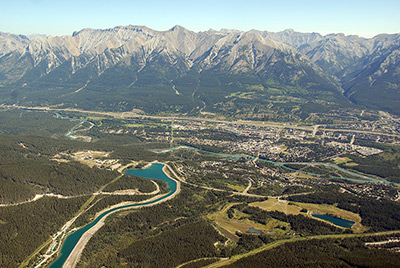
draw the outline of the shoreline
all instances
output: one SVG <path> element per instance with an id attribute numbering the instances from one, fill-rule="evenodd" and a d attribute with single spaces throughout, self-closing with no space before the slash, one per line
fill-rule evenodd
<path id="1" fill-rule="evenodd" d="M 64 263 L 62 267 L 75 267 L 79 261 L 83 251 L 86 245 L 94 234 L 105 224 L 105 220 L 108 216 L 121 211 L 139 208 L 144 207 L 148 207 L 156 205 L 164 202 L 169 200 L 173 198 L 180 193 L 181 189 L 180 181 L 171 177 L 166 171 L 168 164 L 157 161 L 154 161 L 145 166 L 151 165 L 153 163 L 159 163 L 165 165 L 162 169 L 165 175 L 172 180 L 176 182 L 177 186 L 175 192 L 165 198 L 150 204 L 146 204 L 163 196 L 169 194 L 158 195 L 144 201 L 138 202 L 123 202 L 112 206 L 108 208 L 104 209 L 96 214 L 95 219 L 103 213 L 112 209 L 127 205 L 131 205 L 140 204 L 134 207 L 122 208 L 111 212 L 103 217 L 93 226 L 83 234 L 73 249 Z M 144 205 L 139 205 L 142 203 Z M 145 167 L 142 168 L 145 169 Z"/>

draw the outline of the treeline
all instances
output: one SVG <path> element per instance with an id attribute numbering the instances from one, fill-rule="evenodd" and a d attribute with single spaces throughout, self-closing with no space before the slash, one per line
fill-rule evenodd
<path id="1" fill-rule="evenodd" d="M 61 138 L 77 123 L 69 120 L 58 119 L 54 112 L 32 111 L 18 109 L 14 110 L 0 111 L 0 134 L 15 135 L 28 135 L 32 136 L 55 137 Z"/>
<path id="2" fill-rule="evenodd" d="M 321 221 L 316 220 L 305 216 L 300 214 L 298 215 L 286 214 L 281 212 L 275 211 L 266 211 L 259 208 L 243 205 L 236 205 L 230 208 L 230 210 L 237 209 L 249 215 L 249 219 L 255 222 L 265 225 L 272 219 L 278 220 L 282 222 L 290 223 L 290 228 L 298 234 L 303 236 L 312 235 L 324 235 L 328 234 L 341 233 L 342 230 L 334 226 Z M 228 211 L 229 216 L 230 211 Z"/>
<path id="3" fill-rule="evenodd" d="M 76 213 L 88 197 L 83 197 L 67 199 L 63 199 L 44 197 L 37 201 L 21 205 L 6 207 L 0 207 L 0 267 L 16 267 L 38 247 L 46 241 L 55 233 Z"/>
<path id="4" fill-rule="evenodd" d="M 366 157 L 362 157 L 357 155 L 345 155 L 350 158 L 359 165 L 348 167 L 343 164 L 341 166 L 347 169 L 351 169 L 365 173 L 375 175 L 384 178 L 389 181 L 400 183 L 400 149 L 398 146 L 388 145 L 381 144 L 368 141 L 358 140 L 358 142 L 365 146 L 370 146 L 384 150 L 384 152 L 379 154 Z"/>
<path id="5" fill-rule="evenodd" d="M 215 159 L 210 161 L 220 162 L 214 166 L 210 166 L 204 167 L 200 166 L 201 161 L 197 161 L 197 158 L 190 159 L 188 155 L 183 164 L 187 165 L 189 171 L 194 171 L 187 174 L 185 174 L 187 181 L 195 184 L 233 191 L 229 186 L 239 186 L 244 188 L 247 187 L 249 178 L 257 176 L 257 171 L 255 167 L 248 164 L 248 160 L 241 158 L 229 161 L 221 161 L 221 159 Z"/>
<path id="6" fill-rule="evenodd" d="M 57 153 L 66 152 L 66 153 L 88 148 L 86 144 L 65 140 L 56 140 L 49 138 L 0 135 L 0 145 L 2 149 L 0 152 L 0 203 L 13 203 L 27 200 L 33 198 L 34 194 L 50 192 L 67 195 L 82 194 L 92 192 L 102 185 L 114 178 L 118 173 L 95 168 L 91 168 L 76 162 L 72 161 L 65 163 L 61 163 L 51 160 Z"/>
<path id="7" fill-rule="evenodd" d="M 153 206 L 116 214 L 109 217 L 104 225 L 89 242 L 83 252 L 82 259 L 78 267 L 92 267 L 91 262 L 96 263 L 96 259 L 100 258 L 105 261 L 102 265 L 110 267 L 119 267 L 114 265 L 116 260 L 115 256 L 129 245 L 133 243 L 153 236 L 157 236 L 167 231 L 174 230 L 183 225 L 191 223 L 198 222 L 200 217 L 216 210 L 227 201 L 233 202 L 254 201 L 254 199 L 238 196 L 231 196 L 227 193 L 210 191 L 188 186 L 184 186 L 179 194 L 175 198 L 163 203 Z M 173 248 L 177 246 L 171 243 L 168 247 Z M 112 253 L 114 257 L 105 257 Z M 177 244 L 181 240 L 175 240 Z M 193 232 L 191 236 L 196 236 Z M 197 243 L 194 239 L 193 243 Z"/>
<path id="8" fill-rule="evenodd" d="M 176 229 L 167 231 L 157 236 L 148 238 L 132 243 L 119 252 L 118 257 L 122 258 L 128 262 L 130 266 L 139 267 L 173 267 L 191 260 L 206 257 L 214 257 L 218 256 L 218 252 L 214 244 L 219 241 L 224 243 L 225 239 L 216 230 L 204 221 L 199 222 L 191 223 L 182 226 Z"/>
<path id="9" fill-rule="evenodd" d="M 346 193 L 340 193 L 337 191 L 320 191 L 306 195 L 290 196 L 288 200 L 298 202 L 322 204 L 337 204 L 337 207 L 343 209 L 359 214 L 362 219 L 361 224 L 370 227 L 370 231 L 375 231 L 396 230 L 400 229 L 400 204 L 397 202 L 386 200 L 378 200 L 366 197 L 360 198 L 354 195 Z"/>
<path id="10" fill-rule="evenodd" d="M 222 153 L 226 151 L 226 150 L 227 149 L 216 146 L 204 144 L 193 144 L 182 141 L 178 141 L 179 145 L 188 146 L 196 148 L 200 150 L 206 151 L 209 152 L 218 153 Z"/>
<path id="11" fill-rule="evenodd" d="M 15 203 L 26 200 L 31 199 L 35 196 L 35 189 L 30 186 L 30 185 L 19 183 L 17 183 L 11 179 L 10 179 L 6 177 L 2 174 L 0 173 L 0 203 L 2 204 Z M 1 172 L 1 166 L 0 168 L 0 172 Z"/>
<path id="12" fill-rule="evenodd" d="M 149 193 L 156 190 L 156 186 L 154 184 L 150 179 L 142 178 L 137 176 L 129 175 L 125 175 L 119 179 L 115 182 L 107 186 L 103 191 L 106 192 L 111 192 L 119 190 L 134 189 L 136 189 L 143 193 Z M 157 181 L 157 183 L 162 189 L 163 185 L 166 189 L 166 185 L 165 183 L 161 181 Z"/>
<path id="13" fill-rule="evenodd" d="M 102 125 L 101 127 L 94 127 L 90 129 L 90 130 L 86 132 L 88 136 L 92 137 L 92 141 L 95 143 L 100 143 L 104 145 L 113 146 L 131 145 L 140 143 L 142 141 L 135 135 L 134 135 L 130 132 L 126 134 L 115 134 L 107 133 L 108 129 L 111 128 L 106 125 Z M 121 125 L 116 127 L 120 128 L 118 129 L 120 129 L 124 128 Z M 96 121 L 92 121 L 95 122 L 96 124 Z"/>
<path id="14" fill-rule="evenodd" d="M 157 70 L 154 65 L 152 68 L 143 69 L 140 73 L 135 72 L 129 75 L 124 71 L 117 68 L 111 68 L 97 81 L 92 82 L 86 87 L 85 91 L 79 93 L 83 95 L 78 98 L 71 96 L 71 98 L 63 98 L 64 107 L 79 107 L 88 110 L 117 111 L 130 111 L 135 108 L 143 110 L 148 114 L 154 114 L 167 111 L 186 113 L 192 110 L 201 104 L 199 100 L 192 98 L 192 96 L 184 94 L 178 95 L 171 93 L 172 87 L 170 80 L 176 78 L 176 74 L 172 76 L 165 72 L 171 72 L 164 67 Z M 54 97 L 47 94 L 45 99 L 54 101 Z M 137 79 L 132 87 L 128 87 L 135 79 L 137 75 Z M 170 78 L 165 80 L 165 75 Z M 60 101 L 56 99 L 56 104 Z"/>
<path id="15" fill-rule="evenodd" d="M 345 239 L 316 239 L 287 243 L 273 249 L 263 251 L 259 253 L 239 260 L 225 267 L 232 268 L 265 267 L 343 267 L 371 267 L 394 268 L 400 266 L 400 253 L 391 251 L 374 249 L 367 248 L 364 244 L 363 239 L 357 238 L 347 238 Z"/>
<path id="16" fill-rule="evenodd" d="M 106 208 L 119 203 L 124 202 L 130 201 L 135 202 L 143 201 L 147 199 L 151 198 L 151 196 L 139 195 L 98 195 L 94 201 L 92 202 L 93 206 L 91 207 L 77 218 L 72 227 L 79 227 L 87 224 L 93 221 L 95 215 L 100 211 Z"/>
<path id="17" fill-rule="evenodd" d="M 175 150 L 166 154 L 170 156 L 170 158 L 174 159 L 185 160 L 185 163 L 189 166 L 193 164 L 194 166 L 192 167 L 197 167 L 200 165 L 201 161 L 222 161 L 220 160 L 225 158 L 224 157 L 214 154 L 206 152 L 198 151 L 196 149 L 186 148 L 182 148 L 178 150 Z"/>
<path id="18" fill-rule="evenodd" d="M 155 154 L 146 148 L 150 145 L 143 146 L 138 144 L 129 146 L 111 146 L 102 144 L 78 142 L 65 139 L 55 139 L 40 137 L 14 136 L 0 135 L 0 145 L 2 149 L 0 152 L 0 203 L 13 203 L 27 200 L 33 198 L 35 194 L 48 192 L 65 195 L 74 195 L 90 193 L 97 191 L 100 186 L 105 184 L 117 176 L 119 173 L 95 167 L 91 168 L 87 166 L 72 160 L 68 162 L 57 162 L 53 160 L 54 156 L 60 153 L 71 154 L 78 151 L 90 150 L 112 152 L 110 158 L 121 159 L 121 163 L 125 164 L 129 163 L 133 160 L 147 160 L 151 161 L 155 159 Z M 166 156 L 160 154 L 158 158 L 162 161 Z"/>
<path id="19" fill-rule="evenodd" d="M 119 159 L 122 164 L 127 164 L 132 162 L 132 160 L 139 161 L 146 161 L 150 162 L 156 159 L 162 162 L 168 159 L 165 154 L 158 154 L 151 151 L 153 149 L 165 148 L 165 144 L 151 143 L 144 144 L 134 143 L 130 143 L 126 144 L 122 143 L 122 145 L 118 146 L 115 145 L 111 146 L 113 149 L 113 151 L 109 158 Z M 109 149 L 110 147 L 108 144 L 107 146 Z M 115 140 L 116 138 L 112 138 Z"/>
<path id="20" fill-rule="evenodd" d="M 397 183 L 400 183 L 400 169 L 393 165 L 394 164 L 386 163 L 381 163 L 377 164 L 375 161 L 371 161 L 370 164 L 364 162 L 363 164 L 356 166 L 352 166 L 351 169 L 364 173 L 369 174 L 375 175 L 383 178 L 389 181 Z"/>
<path id="21" fill-rule="evenodd" d="M 13 162 L 1 163 L 0 168 L 2 176 L 9 179 L 18 184 L 29 184 L 37 188 L 37 192 L 48 192 L 65 195 L 76 195 L 92 193 L 96 191 L 100 186 L 105 184 L 110 181 L 118 175 L 118 173 L 102 169 L 95 167 L 91 168 L 85 165 L 72 161 L 65 163 L 59 163 L 54 161 L 44 160 L 21 160 L 15 163 Z"/>

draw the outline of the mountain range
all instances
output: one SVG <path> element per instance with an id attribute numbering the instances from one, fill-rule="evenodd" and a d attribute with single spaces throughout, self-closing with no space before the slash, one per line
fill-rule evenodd
<path id="1" fill-rule="evenodd" d="M 369 39 L 351 35 L 337 34 L 300 33 L 289 29 L 281 32 L 229 30 L 194 32 L 177 25 L 166 31 L 156 31 L 143 26 L 120 26 L 109 29 L 84 29 L 69 36 L 40 36 L 30 37 L 5 33 L 0 33 L 0 102 L 10 104 L 39 105 L 57 105 L 65 107 L 121 111 L 140 109 L 147 113 L 186 113 L 212 112 L 245 118 L 285 114 L 304 119 L 313 113 L 344 107 L 356 107 L 383 110 L 400 115 L 400 34 L 382 34 Z"/>

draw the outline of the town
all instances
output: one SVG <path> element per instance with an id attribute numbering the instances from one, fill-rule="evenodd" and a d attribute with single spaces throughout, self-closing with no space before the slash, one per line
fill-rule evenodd
<path id="1" fill-rule="evenodd" d="M 399 120 L 383 113 L 378 119 L 370 123 L 349 122 L 345 125 L 323 125 L 309 126 L 263 122 L 214 122 L 210 120 L 200 120 L 159 118 L 155 119 L 147 118 L 124 120 L 124 123 L 107 125 L 107 120 L 103 120 L 99 131 L 111 135 L 131 135 L 143 141 L 169 144 L 170 149 L 178 148 L 182 151 L 200 150 L 205 158 L 212 156 L 218 158 L 211 160 L 202 160 L 197 164 L 176 163 L 178 169 L 184 176 L 194 180 L 211 176 L 214 180 L 206 180 L 210 186 L 226 189 L 244 191 L 248 185 L 252 185 L 248 192 L 253 194 L 272 195 L 284 194 L 286 189 L 297 192 L 307 191 L 312 185 L 336 185 L 346 192 L 378 199 L 398 200 L 400 195 L 398 189 L 378 175 L 362 173 L 359 169 L 360 161 L 384 154 L 384 145 L 400 144 L 400 127 Z M 273 161 L 281 165 L 267 164 Z"/>

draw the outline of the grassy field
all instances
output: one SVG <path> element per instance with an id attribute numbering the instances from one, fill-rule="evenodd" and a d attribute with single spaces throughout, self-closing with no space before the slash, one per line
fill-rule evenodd
<path id="1" fill-rule="evenodd" d="M 292 172 L 294 173 L 290 173 L 288 174 L 297 178 L 313 179 L 317 179 L 316 180 L 320 178 L 307 174 L 298 172 Z"/>
<path id="2" fill-rule="evenodd" d="M 350 163 L 346 163 L 345 166 L 350 167 L 358 166 L 358 164 L 354 162 L 348 162 Z"/>
<path id="3" fill-rule="evenodd" d="M 243 192 L 246 188 L 245 186 L 239 185 L 227 184 L 227 188 L 228 186 L 229 188 L 239 192 Z"/>
<path id="4" fill-rule="evenodd" d="M 353 160 L 348 157 L 337 157 L 334 161 L 335 164 L 345 164 L 352 161 Z"/>
<path id="5" fill-rule="evenodd" d="M 110 119 L 110 117 L 102 116 L 89 116 L 85 118 L 87 119 L 86 120 L 90 121 L 88 120 L 96 121 L 100 121 L 104 119 Z"/>
<path id="6" fill-rule="evenodd" d="M 250 206 L 258 207 L 267 211 L 278 211 L 282 212 L 286 214 L 292 214 L 297 215 L 301 213 L 300 211 L 302 208 L 298 206 L 289 204 L 286 200 L 280 200 L 277 198 L 270 197 L 268 200 L 260 202 L 255 202 L 250 204 Z"/>
<path id="7" fill-rule="evenodd" d="M 207 218 L 215 222 L 215 223 L 219 228 L 222 233 L 229 232 L 232 236 L 237 232 L 245 233 L 252 227 L 263 231 L 264 233 L 273 232 L 277 234 L 282 234 L 286 232 L 280 227 L 285 226 L 286 230 L 290 230 L 290 224 L 273 219 L 272 219 L 265 225 L 252 221 L 248 219 L 248 215 L 242 212 L 236 210 L 233 218 L 228 218 L 227 212 L 231 207 L 240 203 L 230 203 L 221 210 L 217 212 L 208 215 Z"/>
<path id="8" fill-rule="evenodd" d="M 338 208 L 334 205 L 320 204 L 316 204 L 296 202 L 288 202 L 285 200 L 280 200 L 277 198 L 269 198 L 268 200 L 261 202 L 255 202 L 250 204 L 250 206 L 258 207 L 267 211 L 278 211 L 282 212 L 286 214 L 292 214 L 296 215 L 301 214 L 307 214 L 311 217 L 311 213 L 326 214 L 333 215 L 337 217 L 355 222 L 352 228 L 353 232 L 359 233 L 363 232 L 367 229 L 361 225 L 361 218 L 358 214 Z M 307 209 L 307 213 L 303 212 L 299 212 L 303 209 Z"/>

